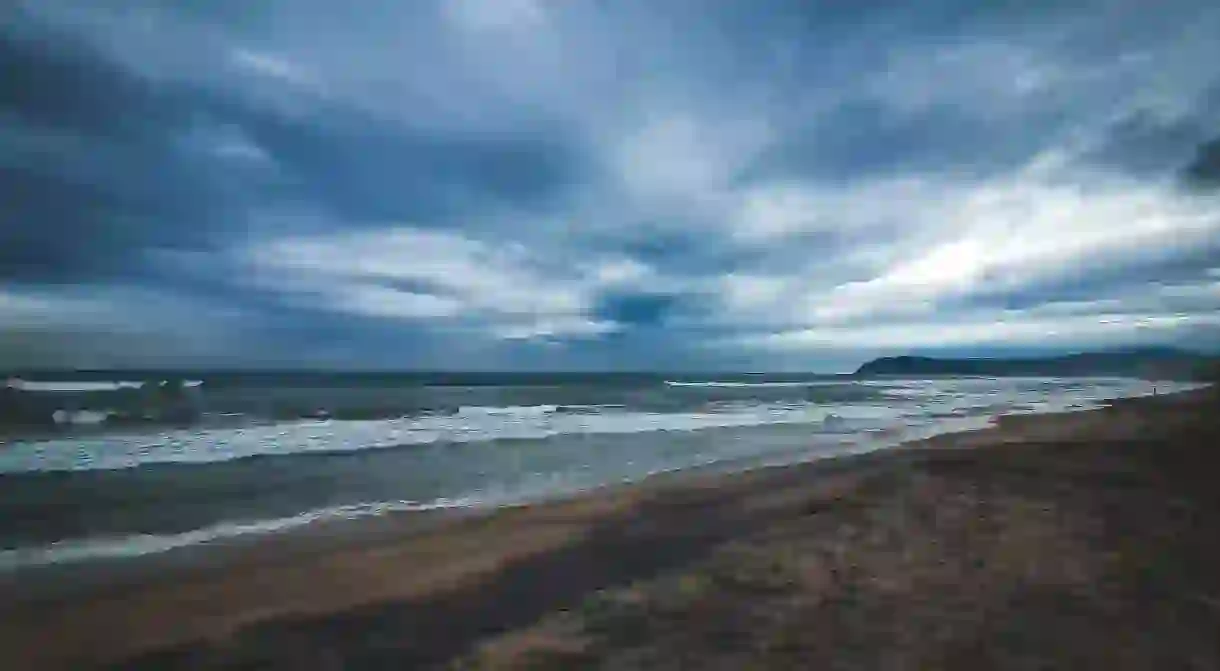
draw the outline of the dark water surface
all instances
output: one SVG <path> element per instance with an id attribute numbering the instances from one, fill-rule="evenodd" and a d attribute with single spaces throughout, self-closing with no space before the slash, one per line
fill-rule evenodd
<path id="1" fill-rule="evenodd" d="M 394 511 L 510 504 L 710 465 L 730 470 L 846 454 L 893 445 L 905 438 L 984 425 L 995 413 L 1051 411 L 1091 407 L 1101 400 L 1150 393 L 1151 383 L 1126 379 L 965 378 L 857 380 L 833 377 L 740 375 L 669 378 L 648 375 L 282 376 L 202 377 L 202 417 L 190 426 L 126 429 L 78 428 L 50 437 L 9 440 L 0 450 L 0 569 L 141 555 L 238 536 L 279 531 L 327 519 L 364 517 Z M 104 406 L 106 396 L 93 391 L 88 403 Z"/>

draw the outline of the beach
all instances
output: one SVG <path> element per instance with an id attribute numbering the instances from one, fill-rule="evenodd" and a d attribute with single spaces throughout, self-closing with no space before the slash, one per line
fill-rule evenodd
<path id="1" fill-rule="evenodd" d="M 1213 634 L 1220 629 L 1220 547 L 1211 531 L 1220 519 L 1209 450 L 1219 445 L 1215 388 L 1120 401 L 1084 412 L 1001 417 L 993 428 L 949 434 L 883 451 L 733 474 L 712 473 L 665 478 L 489 512 L 397 513 L 201 552 L 201 557 L 114 572 L 106 579 L 73 579 L 67 570 L 53 588 L 9 576 L 0 617 L 0 669 L 276 668 L 313 669 L 444 668 L 924 668 L 1027 668 L 1036 664 L 1078 668 L 1215 668 L 1220 661 Z"/>
<path id="2" fill-rule="evenodd" d="M 0 671 L 759 671 L 1220 670 L 1220 174 L 1220 69 L 1220 0 L 1055 2 L 933 2 L 424 0 L 343 4 L 324 0 L 10 0 L 0 12 L 0 573 Z"/>

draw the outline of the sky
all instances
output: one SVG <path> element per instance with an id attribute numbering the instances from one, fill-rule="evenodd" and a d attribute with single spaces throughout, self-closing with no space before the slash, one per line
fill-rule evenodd
<path id="1" fill-rule="evenodd" d="M 570 370 L 848 370 L 880 354 L 1020 355 L 1148 345 L 1214 349 L 1220 341 L 1220 42 L 1220 4 L 1206 0 L 1059 2 L 810 2 L 803 0 L 369 0 L 342 6 L 329 0 L 18 0 L 0 11 L 0 366 Z"/>

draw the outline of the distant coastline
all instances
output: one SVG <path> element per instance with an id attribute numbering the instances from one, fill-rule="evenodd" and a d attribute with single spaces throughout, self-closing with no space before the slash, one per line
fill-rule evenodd
<path id="1" fill-rule="evenodd" d="M 878 358 L 864 364 L 855 371 L 856 376 L 875 376 L 974 375 L 1002 377 L 1007 376 L 1054 376 L 1058 377 L 1109 376 L 1135 377 L 1149 379 L 1194 380 L 1214 379 L 1220 367 L 1220 359 L 1197 353 L 1170 348 L 1143 348 L 1082 353 L 1051 357 L 1029 358 L 942 358 L 919 356 L 899 356 Z"/>

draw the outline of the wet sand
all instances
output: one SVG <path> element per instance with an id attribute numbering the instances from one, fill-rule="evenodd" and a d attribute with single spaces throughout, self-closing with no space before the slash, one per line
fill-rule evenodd
<path id="1" fill-rule="evenodd" d="M 1212 450 L 1220 448 L 1217 392 L 1210 390 L 1117 402 L 1106 409 L 1057 415 L 1004 417 L 994 429 L 950 435 L 868 455 L 727 475 L 663 479 L 564 500 L 476 515 L 399 515 L 126 567 L 86 578 L 61 570 L 53 581 L 12 578 L 0 587 L 0 669 L 255 669 L 566 668 L 868 668 L 982 668 L 1043 663 L 1078 668 L 1220 668 L 1213 634 L 1220 630 L 1220 541 L 1213 532 L 1220 516 Z"/>

